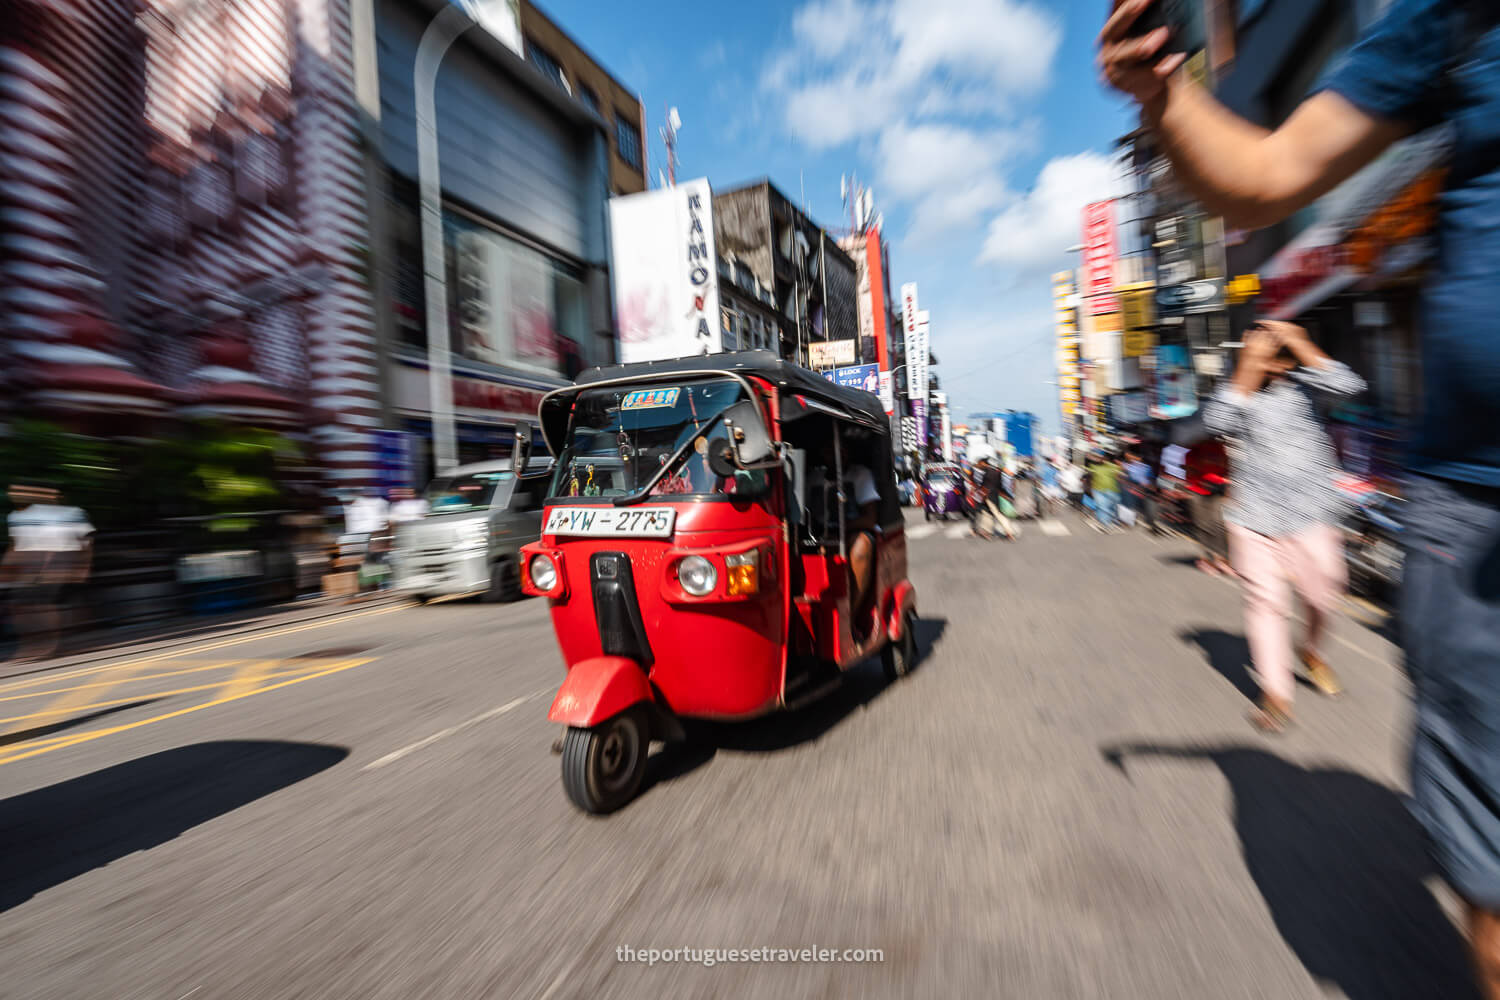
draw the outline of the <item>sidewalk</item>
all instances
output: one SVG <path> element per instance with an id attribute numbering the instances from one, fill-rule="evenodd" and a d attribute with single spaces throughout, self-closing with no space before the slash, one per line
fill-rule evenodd
<path id="1" fill-rule="evenodd" d="M 123 655 L 170 649 L 203 640 L 254 632 L 326 618 L 382 605 L 408 603 L 410 597 L 389 590 L 361 596 L 314 597 L 291 602 L 211 616 L 185 617 L 143 625 L 101 629 L 63 638 L 62 644 L 66 651 L 49 659 L 19 663 L 0 658 L 0 678 L 23 676 L 61 668 L 87 665 Z"/>

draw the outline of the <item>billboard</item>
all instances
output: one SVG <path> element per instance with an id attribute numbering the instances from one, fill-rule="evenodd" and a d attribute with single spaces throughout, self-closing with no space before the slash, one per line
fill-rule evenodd
<path id="1" fill-rule="evenodd" d="M 879 370 L 877 364 L 865 364 L 837 368 L 833 371 L 825 373 L 825 377 L 836 384 L 861 390 L 872 393 L 878 393 L 879 383 Z"/>
<path id="2" fill-rule="evenodd" d="M 1112 200 L 1088 204 L 1083 211 L 1083 273 L 1081 294 L 1088 303 L 1088 311 L 1092 313 L 1119 312 L 1120 306 L 1114 294 L 1114 271 L 1117 249 Z"/>
<path id="3" fill-rule="evenodd" d="M 1158 419 L 1174 419 L 1191 415 L 1198 407 L 1194 373 L 1187 346 L 1164 346 L 1157 347 L 1156 378 L 1156 404 L 1151 411 L 1151 416 Z"/>
<path id="4" fill-rule="evenodd" d="M 809 364 L 813 369 L 820 370 L 832 368 L 843 365 L 853 365 L 856 360 L 856 340 L 816 341 L 808 343 Z"/>
<path id="5" fill-rule="evenodd" d="M 718 297 L 711 189 L 705 178 L 662 189 L 610 199 L 611 265 L 621 364 L 717 353 L 723 349 Z"/>

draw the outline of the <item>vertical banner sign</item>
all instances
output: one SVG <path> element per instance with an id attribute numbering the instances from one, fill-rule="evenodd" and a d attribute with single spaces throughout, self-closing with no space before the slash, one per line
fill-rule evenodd
<path id="1" fill-rule="evenodd" d="M 906 362 L 908 370 L 907 375 L 908 398 L 916 395 L 912 390 L 913 369 L 912 364 L 914 356 L 912 346 L 916 333 L 918 298 L 918 292 L 916 283 L 906 283 L 901 287 L 903 332 Z"/>
<path id="2" fill-rule="evenodd" d="M 888 416 L 894 412 L 889 341 L 887 318 L 884 265 L 881 250 L 881 230 L 872 226 L 866 233 L 866 270 L 870 288 L 869 312 L 871 317 L 876 350 L 876 360 L 880 373 L 880 395 L 884 409 Z"/>
<path id="3" fill-rule="evenodd" d="M 1068 304 L 1068 300 L 1074 293 L 1073 275 L 1065 271 L 1053 274 L 1055 321 L 1057 335 L 1057 365 L 1060 403 L 1063 416 L 1073 417 L 1077 412 L 1081 398 L 1080 388 L 1081 382 L 1080 336 L 1076 319 L 1076 310 Z"/>
<path id="4" fill-rule="evenodd" d="M 914 338 L 908 341 L 908 371 L 910 394 L 913 398 L 926 400 L 928 393 L 928 366 L 930 335 L 930 324 L 929 313 L 925 310 L 917 310 Z"/>
<path id="5" fill-rule="evenodd" d="M 919 398 L 914 398 L 910 401 L 915 425 L 918 450 L 925 454 L 928 434 L 926 400 Z"/>
<path id="6" fill-rule="evenodd" d="M 611 262 L 620 362 L 629 363 L 717 353 L 723 351 L 710 185 L 704 178 L 667 188 L 610 199 Z"/>
<path id="7" fill-rule="evenodd" d="M 1089 313 L 1094 314 L 1119 311 L 1120 307 L 1114 295 L 1114 269 L 1117 252 L 1112 200 L 1088 204 L 1083 211 L 1083 286 L 1081 293 L 1088 303 Z"/>

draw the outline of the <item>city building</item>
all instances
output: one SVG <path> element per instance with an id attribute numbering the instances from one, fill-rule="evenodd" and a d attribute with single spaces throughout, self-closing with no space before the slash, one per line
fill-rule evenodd
<path id="1" fill-rule="evenodd" d="M 102 436 L 175 433 L 202 420 L 273 428 L 306 445 L 329 487 L 365 485 L 375 473 L 374 432 L 380 424 L 379 382 L 366 271 L 365 185 L 355 113 L 350 9 L 344 0 L 76 0 L 13 0 L 0 53 L 0 130 L 8 149 L 0 165 L 0 200 L 6 205 L 7 245 L 0 272 L 4 293 L 5 401 L 15 415 L 40 416 Z"/>
<path id="2" fill-rule="evenodd" d="M 857 278 L 854 262 L 825 231 L 768 181 L 762 180 L 713 194 L 714 233 L 720 277 L 719 290 L 726 350 L 733 343 L 743 347 L 762 346 L 811 368 L 830 368 L 835 364 L 817 364 L 818 360 L 840 357 L 838 351 L 856 352 L 859 329 L 856 299 Z"/>
<path id="3" fill-rule="evenodd" d="M 520 0 L 519 20 L 527 59 L 546 76 L 598 115 L 605 125 L 610 154 L 609 183 L 611 195 L 624 195 L 646 191 L 648 182 L 645 110 L 635 93 L 605 69 L 564 30 L 529 0 Z"/>
<path id="4" fill-rule="evenodd" d="M 419 481 L 438 466 L 508 454 L 516 421 L 533 419 L 540 396 L 589 367 L 615 359 L 605 205 L 613 192 L 644 188 L 644 159 L 621 136 L 638 138 L 643 114 L 638 102 L 540 13 L 522 3 L 519 23 L 457 21 L 447 0 L 378 0 L 372 32 L 376 93 L 363 95 L 379 151 L 371 170 L 378 179 L 380 216 L 375 252 L 387 426 L 403 441 L 409 478 Z M 424 261 L 422 182 L 437 175 L 430 207 L 440 226 L 442 261 Z M 429 104 L 434 136 L 421 134 L 422 102 Z M 452 35 L 448 48 L 423 48 L 423 40 Z M 426 162 L 421 154 L 424 137 L 435 151 Z M 446 328 L 431 340 L 432 317 Z M 439 61 L 419 66 L 419 50 Z"/>

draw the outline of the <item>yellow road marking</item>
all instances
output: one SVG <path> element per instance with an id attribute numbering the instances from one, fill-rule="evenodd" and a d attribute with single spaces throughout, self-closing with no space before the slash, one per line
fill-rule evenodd
<path id="1" fill-rule="evenodd" d="M 145 700 L 154 700 L 193 692 L 224 688 L 229 691 L 237 678 L 237 677 L 211 683 L 158 691 L 144 691 L 130 697 L 79 704 L 71 699 L 62 699 L 63 708 L 52 707 L 17 717 L 0 718 L 0 724 L 105 708 Z M 299 674 L 318 669 L 319 664 L 313 663 L 272 674 L 272 678 Z M 284 661 L 272 660 L 268 661 L 246 661 L 251 665 L 260 667 L 263 674 L 264 668 Z"/>
<path id="2" fill-rule="evenodd" d="M 318 672 L 292 678 L 267 686 L 161 714 L 150 718 L 75 735 L 43 746 L 34 746 L 28 743 L 18 745 L 18 752 L 7 754 L 0 753 L 0 766 L 63 748 L 170 719 L 244 698 L 256 695 L 357 667 L 372 662 L 375 657 L 342 662 Z"/>
<path id="3" fill-rule="evenodd" d="M 25 715 L 8 719 L 0 719 L 0 735 L 10 736 L 25 727 L 18 724 L 43 715 L 68 715 L 89 710 L 92 706 L 85 704 L 91 698 L 102 692 L 81 693 L 78 689 L 65 693 L 53 703 L 53 710 L 35 715 Z M 130 670 L 122 670 L 113 680 L 103 686 L 107 690 L 130 680 Z M 138 699 L 125 699 L 126 702 Z"/>
<path id="4" fill-rule="evenodd" d="M 263 677 L 282 661 L 276 660 L 247 661 L 223 687 L 221 694 L 225 697 L 236 696 L 256 689 Z"/>
<path id="5" fill-rule="evenodd" d="M 209 643 L 174 652 L 164 653 L 116 663 L 84 668 L 64 673 L 31 678 L 0 686 L 0 691 L 10 691 L 34 684 L 41 684 L 110 670 L 182 657 L 245 643 L 343 623 L 365 617 L 389 613 L 405 609 L 409 605 L 388 606 L 345 615 L 335 615 L 321 620 L 267 632 L 262 632 Z"/>
<path id="6" fill-rule="evenodd" d="M 201 666 L 172 671 L 150 674 L 133 675 L 124 680 L 115 680 L 96 682 L 89 684 L 30 692 L 14 695 L 0 696 L 0 702 L 42 697 L 86 689 L 109 688 L 121 683 L 139 683 L 144 681 L 187 674 L 230 668 L 241 662 L 236 660 L 227 660 Z"/>

